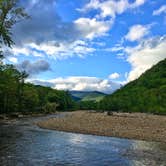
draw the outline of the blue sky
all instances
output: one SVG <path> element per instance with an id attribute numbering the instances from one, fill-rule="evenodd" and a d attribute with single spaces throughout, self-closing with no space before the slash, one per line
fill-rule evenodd
<path id="1" fill-rule="evenodd" d="M 166 4 L 165 0 L 56 0 L 50 0 L 46 1 L 42 0 L 21 0 L 20 3 L 31 17 L 31 19 L 23 21 L 15 26 L 14 25 L 13 31 L 15 46 L 11 49 L 7 51 L 7 55 L 8 63 L 13 63 L 21 70 L 26 70 L 29 74 L 28 81 L 38 84 L 47 85 L 57 89 L 82 90 L 96 90 L 110 93 L 116 89 L 122 84 L 129 82 L 137 78 L 144 72 L 152 66 L 162 60 L 166 58 L 165 50 L 166 44 Z"/>

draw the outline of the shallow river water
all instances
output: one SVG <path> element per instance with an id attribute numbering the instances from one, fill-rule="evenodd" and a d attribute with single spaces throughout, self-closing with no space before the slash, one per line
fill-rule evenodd
<path id="1" fill-rule="evenodd" d="M 44 118 L 39 118 L 33 118 L 17 120 L 13 121 L 14 122 L 0 124 L 0 166 L 67 166 L 145 166 L 166 166 L 166 144 L 162 143 L 141 141 L 132 140 L 109 137 L 87 135 L 61 132 L 50 130 L 42 129 L 38 127 L 33 123 Z"/>

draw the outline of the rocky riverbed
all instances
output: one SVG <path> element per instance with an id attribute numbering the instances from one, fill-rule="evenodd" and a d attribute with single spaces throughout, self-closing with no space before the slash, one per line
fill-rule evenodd
<path id="1" fill-rule="evenodd" d="M 166 116 L 162 116 L 142 113 L 114 113 L 110 116 L 104 113 L 97 113 L 89 111 L 75 111 L 77 112 L 68 113 L 68 115 L 63 117 L 64 118 L 53 118 L 37 123 L 40 127 L 44 128 L 57 130 L 62 131 L 78 133 L 97 135 L 108 136 L 118 137 L 125 138 L 136 139 L 149 141 L 153 141 L 166 142 Z"/>

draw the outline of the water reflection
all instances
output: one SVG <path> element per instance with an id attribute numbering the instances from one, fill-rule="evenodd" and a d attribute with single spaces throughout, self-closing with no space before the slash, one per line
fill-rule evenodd
<path id="1" fill-rule="evenodd" d="M 31 166 L 50 166 L 54 165 L 61 166 L 68 166 L 73 165 L 82 166 L 103 166 L 113 166 L 115 165 L 124 166 L 136 165 L 134 166 L 143 165 L 164 165 L 166 161 L 166 149 L 160 148 L 166 145 L 164 144 L 154 143 L 150 143 L 142 141 L 136 141 L 124 139 L 86 135 L 69 133 L 40 129 L 38 127 L 31 125 L 33 121 L 27 120 L 22 120 L 24 121 L 19 121 L 13 124 L 5 125 L 0 126 L 0 165 L 13 166 L 19 166 L 24 165 Z"/>
<path id="2" fill-rule="evenodd" d="M 79 134 L 71 134 L 69 137 L 69 141 L 73 144 L 79 144 L 83 142 L 87 142 L 88 141 L 84 139 L 83 135 Z"/>
<path id="3" fill-rule="evenodd" d="M 132 165 L 136 166 L 145 165 L 149 165 L 153 166 L 160 165 L 166 165 L 166 144 L 157 142 L 153 142 L 139 141 L 134 141 L 133 139 L 133 142 L 130 147 L 125 153 L 124 155 L 131 160 L 132 160 Z"/>

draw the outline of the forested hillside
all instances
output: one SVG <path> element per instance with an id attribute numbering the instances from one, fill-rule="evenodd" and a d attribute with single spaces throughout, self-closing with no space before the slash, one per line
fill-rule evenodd
<path id="1" fill-rule="evenodd" d="M 122 88 L 116 91 L 114 94 L 106 96 L 100 103 L 100 109 L 108 110 L 113 111 L 125 111 L 130 112 L 128 111 L 135 112 L 150 112 L 155 113 L 166 114 L 166 59 L 154 66 L 143 74 L 136 80 L 132 81 Z"/>
<path id="2" fill-rule="evenodd" d="M 72 97 L 75 101 L 98 101 L 102 100 L 104 96 L 105 96 L 107 95 L 101 92 L 95 91 L 70 91 L 70 93 Z"/>
<path id="3" fill-rule="evenodd" d="M 27 83 L 24 83 L 24 81 L 27 76 L 28 75 L 24 72 L 20 72 L 12 65 L 5 65 L 1 64 L 0 67 L 0 113 L 21 112 L 27 113 L 30 112 L 53 112 L 57 110 L 70 110 L 74 109 L 74 103 L 69 93 L 65 91 L 54 90 L 54 89 L 47 87 L 39 86 Z"/>

